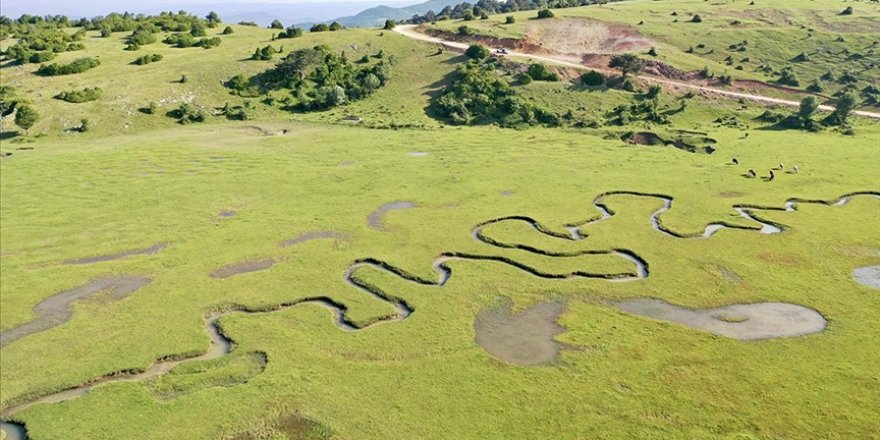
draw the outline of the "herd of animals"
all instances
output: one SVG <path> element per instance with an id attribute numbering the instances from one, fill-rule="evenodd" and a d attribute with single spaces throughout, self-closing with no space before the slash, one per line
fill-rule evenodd
<path id="1" fill-rule="evenodd" d="M 764 180 L 769 181 L 773 181 L 776 175 L 774 171 L 780 171 L 785 169 L 784 163 L 779 163 L 777 167 L 770 169 L 767 177 L 764 177 Z M 754 169 L 750 169 L 745 176 L 749 178 L 757 178 L 757 173 Z M 793 165 L 789 172 L 791 174 L 797 174 L 799 171 L 798 165 Z M 731 162 L 732 165 L 739 165 L 738 158 L 734 157 Z"/>

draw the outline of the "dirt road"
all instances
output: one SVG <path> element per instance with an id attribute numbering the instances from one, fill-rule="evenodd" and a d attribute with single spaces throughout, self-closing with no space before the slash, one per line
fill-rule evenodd
<path id="1" fill-rule="evenodd" d="M 637 78 L 646 81 L 662 84 L 667 86 L 698 91 L 708 94 L 763 103 L 781 105 L 793 107 L 798 107 L 800 103 L 795 101 L 721 89 L 665 79 L 653 76 L 642 75 Z M 521 58 L 539 61 L 560 66 L 584 70 L 595 70 L 608 74 L 617 72 L 611 70 L 597 69 L 549 55 L 538 55 L 512 51 L 508 51 L 507 57 Z M 418 32 L 415 25 L 401 25 L 394 28 L 394 31 L 404 36 L 422 41 L 440 44 L 449 48 L 465 50 L 470 46 L 466 43 L 443 40 Z M 857 110 L 853 110 L 852 114 L 880 120 L 880 113 Z M 818 109 L 826 111 L 833 111 L 834 107 L 822 104 Z M 494 53 L 497 48 L 488 48 Z"/>

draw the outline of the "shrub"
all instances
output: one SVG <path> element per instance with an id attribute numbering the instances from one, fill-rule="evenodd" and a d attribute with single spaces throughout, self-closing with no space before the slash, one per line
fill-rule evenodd
<path id="1" fill-rule="evenodd" d="M 310 32 L 323 32 L 328 31 L 330 30 L 328 25 L 326 24 L 321 23 L 313 25 L 310 29 Z"/>
<path id="2" fill-rule="evenodd" d="M 648 55 L 656 57 L 658 54 L 655 47 L 651 47 L 649 51 L 648 50 Z"/>
<path id="3" fill-rule="evenodd" d="M 137 29 L 127 38 L 127 42 L 131 45 L 135 45 L 139 46 L 151 44 L 157 41 L 156 37 L 150 32 L 144 29 Z"/>
<path id="4" fill-rule="evenodd" d="M 206 27 L 202 24 L 197 22 L 192 24 L 191 28 L 189 33 L 194 37 L 205 37 L 207 34 Z"/>
<path id="5" fill-rule="evenodd" d="M 613 55 L 608 67 L 620 69 L 624 78 L 631 73 L 635 74 L 641 71 L 644 66 L 644 62 L 636 56 L 632 54 Z"/>
<path id="6" fill-rule="evenodd" d="M 80 120 L 80 124 L 76 129 L 76 131 L 81 132 L 88 132 L 91 127 L 90 119 L 84 118 Z"/>
<path id="7" fill-rule="evenodd" d="M 145 55 L 134 60 L 132 64 L 139 65 L 144 65 L 160 61 L 164 58 L 161 54 L 152 54 L 150 55 Z"/>
<path id="8" fill-rule="evenodd" d="M 270 24 L 269 28 L 272 29 L 284 29 L 284 25 L 283 24 L 280 20 L 276 19 Z"/>
<path id="9" fill-rule="evenodd" d="M 18 105 L 14 121 L 16 125 L 23 129 L 27 132 L 31 128 L 39 121 L 40 117 L 39 113 L 34 108 L 29 105 Z"/>
<path id="10" fill-rule="evenodd" d="M 393 30 L 397 25 L 396 21 L 394 20 L 389 19 L 385 21 L 385 23 L 382 29 L 389 30 Z"/>
<path id="11" fill-rule="evenodd" d="M 727 74 L 726 75 L 722 75 L 718 77 L 719 81 L 723 84 L 728 86 L 733 84 L 734 80 L 732 76 Z"/>
<path id="12" fill-rule="evenodd" d="M 98 66 L 101 62 L 95 58 L 79 58 L 68 64 L 62 65 L 55 63 L 48 65 L 43 65 L 38 69 L 36 73 L 43 76 L 51 76 L 66 75 L 80 73 Z"/>
<path id="13" fill-rule="evenodd" d="M 262 48 L 257 48 L 253 54 L 250 59 L 253 60 L 271 60 L 274 54 L 278 52 L 270 44 Z"/>
<path id="14" fill-rule="evenodd" d="M 258 24 L 252 21 L 241 21 L 237 23 L 241 26 L 258 27 Z"/>
<path id="15" fill-rule="evenodd" d="M 112 34 L 111 28 L 105 27 L 103 28 L 102 28 L 100 32 L 100 36 L 103 38 L 107 38 L 111 36 Z"/>
<path id="16" fill-rule="evenodd" d="M 183 103 L 178 108 L 167 113 L 167 116 L 177 119 L 177 122 L 181 124 L 204 122 L 206 117 L 203 111 L 197 107 L 191 104 Z"/>
<path id="17" fill-rule="evenodd" d="M 855 12 L 854 11 L 853 7 L 849 6 L 845 8 L 839 15 L 851 15 Z"/>
<path id="18" fill-rule="evenodd" d="M 540 19 L 552 18 L 555 16 L 553 12 L 551 10 L 547 9 L 540 9 L 537 14 L 537 18 Z"/>
<path id="19" fill-rule="evenodd" d="M 166 37 L 163 41 L 163 43 L 176 47 L 181 48 L 186 48 L 191 47 L 195 45 L 195 41 L 194 37 L 190 34 L 186 33 L 175 33 Z"/>
<path id="20" fill-rule="evenodd" d="M 80 90 L 64 91 L 53 97 L 56 99 L 71 103 L 81 103 L 98 100 L 102 96 L 103 92 L 101 88 L 96 87 L 94 88 L 87 88 Z"/>
<path id="21" fill-rule="evenodd" d="M 695 23 L 701 23 L 703 20 L 699 14 L 695 14 L 690 21 L 690 22 Z"/>
<path id="22" fill-rule="evenodd" d="M 530 84 L 533 80 L 532 77 L 525 73 L 521 73 L 515 76 L 517 77 L 515 78 L 516 82 L 520 85 L 526 85 Z"/>
<path id="23" fill-rule="evenodd" d="M 550 71 L 546 65 L 539 63 L 533 63 L 528 67 L 527 74 L 533 79 L 539 81 L 558 81 L 559 79 L 558 75 L 554 72 Z"/>
<path id="24" fill-rule="evenodd" d="M 219 46 L 222 42 L 222 39 L 219 37 L 214 37 L 210 38 L 203 38 L 197 41 L 196 45 L 203 48 L 208 49 Z"/>
<path id="25" fill-rule="evenodd" d="M 800 85 L 800 83 L 793 71 L 790 67 L 784 67 L 780 72 L 777 82 L 784 85 L 787 85 L 796 87 Z"/>
<path id="26" fill-rule="evenodd" d="M 591 70 L 581 75 L 580 80 L 583 85 L 592 87 L 603 86 L 606 81 L 605 76 L 601 73 L 595 70 Z"/>
<path id="27" fill-rule="evenodd" d="M 303 36 L 303 29 L 295 26 L 290 26 L 285 30 L 279 33 L 277 36 L 278 39 L 282 39 L 297 38 Z"/>
<path id="28" fill-rule="evenodd" d="M 463 26 L 458 27 L 457 32 L 458 35 L 463 36 L 468 36 L 472 34 L 472 33 L 469 27 L 465 25 L 461 25 Z"/>
<path id="29" fill-rule="evenodd" d="M 28 59 L 29 63 L 41 63 L 45 62 L 50 61 L 56 57 L 56 53 L 49 51 L 44 52 L 36 52 L 30 55 Z"/>
<path id="30" fill-rule="evenodd" d="M 222 32 L 222 35 L 229 35 L 234 33 L 233 27 L 232 29 L 231 26 L 227 26 Z"/>
<path id="31" fill-rule="evenodd" d="M 824 91 L 824 87 L 822 83 L 819 79 L 817 79 L 812 82 L 806 89 L 808 91 L 814 93 L 820 93 Z"/>
<path id="32" fill-rule="evenodd" d="M 644 96 L 648 99 L 654 99 L 658 97 L 662 91 L 662 87 L 659 85 L 654 84 L 650 86 Z"/>
<path id="33" fill-rule="evenodd" d="M 491 53 L 490 53 L 489 49 L 482 45 L 477 44 L 467 47 L 469 48 L 465 51 L 465 55 L 470 58 L 479 60 L 484 59 L 489 57 Z"/>
<path id="34" fill-rule="evenodd" d="M 506 16 L 505 21 L 506 24 L 514 24 L 516 21 L 514 16 Z"/>
<path id="35" fill-rule="evenodd" d="M 707 79 L 711 78 L 714 76 L 711 72 L 707 65 L 699 73 L 699 74 L 702 78 Z"/>
<path id="36" fill-rule="evenodd" d="M 331 23 L 328 28 L 329 31 L 337 31 L 345 28 L 339 23 L 335 21 Z"/>

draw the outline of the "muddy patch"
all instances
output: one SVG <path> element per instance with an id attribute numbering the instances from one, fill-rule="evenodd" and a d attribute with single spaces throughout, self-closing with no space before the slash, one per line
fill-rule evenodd
<path id="1" fill-rule="evenodd" d="M 511 197 L 516 194 L 512 191 L 500 191 L 499 194 L 503 197 Z"/>
<path id="2" fill-rule="evenodd" d="M 425 157 L 430 155 L 430 153 L 428 152 L 421 152 L 417 151 L 415 152 L 411 152 L 407 153 L 408 156 L 413 157 Z"/>
<path id="3" fill-rule="evenodd" d="M 270 422 L 256 431 L 243 433 L 234 438 L 241 440 L 281 439 L 290 440 L 327 440 L 332 437 L 332 433 L 329 428 L 316 421 L 294 412 L 282 416 Z"/>
<path id="4" fill-rule="evenodd" d="M 94 280 L 80 287 L 58 293 L 45 299 L 36 305 L 33 309 L 36 319 L 0 333 L 0 348 L 26 336 L 64 324 L 71 318 L 73 312 L 71 305 L 75 302 L 105 291 L 109 291 L 111 301 L 117 301 L 131 294 L 142 287 L 150 283 L 151 279 L 143 277 L 126 275 L 119 275 Z"/>
<path id="5" fill-rule="evenodd" d="M 711 145 L 717 143 L 714 139 L 706 137 L 702 138 L 688 139 L 681 137 L 673 139 L 666 139 L 655 133 L 649 132 L 636 132 L 624 137 L 627 143 L 635 145 L 656 146 L 672 146 L 680 150 L 692 153 L 712 154 L 717 150 Z M 708 144 L 703 146 L 698 146 L 697 143 Z"/>
<path id="6" fill-rule="evenodd" d="M 565 19 L 558 19 L 551 20 L 538 20 L 528 23 L 526 31 L 527 41 L 540 41 L 544 48 L 557 52 L 567 54 L 611 54 L 651 48 L 652 43 L 649 39 L 641 35 L 633 28 L 627 26 L 608 24 L 587 19 L 579 19 L 575 18 Z"/>
<path id="7" fill-rule="evenodd" d="M 157 253 L 167 247 L 168 243 L 158 243 L 146 248 L 140 249 L 129 250 L 114 254 L 90 257 L 83 258 L 79 259 L 65 260 L 63 264 L 69 264 L 73 265 L 80 264 L 89 264 L 93 263 L 111 261 L 120 259 L 135 255 L 148 255 Z"/>
<path id="8" fill-rule="evenodd" d="M 861 267 L 854 270 L 852 274 L 853 278 L 859 283 L 865 286 L 875 289 L 880 289 L 880 266 L 869 266 L 865 267 Z"/>
<path id="9" fill-rule="evenodd" d="M 515 315 L 511 314 L 512 303 L 508 299 L 501 306 L 488 309 L 477 316 L 474 325 L 476 333 L 476 342 L 490 355 L 504 362 L 519 365 L 536 365 L 552 363 L 557 357 L 562 347 L 553 338 L 565 330 L 556 321 L 566 307 L 562 303 L 550 302 L 535 305 Z"/>
<path id="10" fill-rule="evenodd" d="M 338 166 L 343 167 L 349 167 L 355 164 L 354 163 L 353 161 L 343 161 L 338 164 Z"/>
<path id="11" fill-rule="evenodd" d="M 769 303 L 740 304 L 708 309 L 690 309 L 674 305 L 658 299 L 635 299 L 613 303 L 617 307 L 625 312 L 635 315 L 665 321 L 671 321 L 688 327 L 739 340 L 755 340 L 791 337 L 821 332 L 827 323 L 824 317 L 815 310 L 795 304 L 767 302 Z"/>
<path id="12" fill-rule="evenodd" d="M 381 206 L 373 212 L 369 214 L 367 221 L 367 225 L 372 229 L 380 231 L 385 231 L 386 229 L 384 225 L 384 217 L 386 213 L 393 210 L 408 209 L 415 207 L 415 203 L 408 201 L 396 201 L 394 202 L 388 203 Z"/>
<path id="13" fill-rule="evenodd" d="M 263 260 L 247 261 L 236 263 L 224 266 L 211 272 L 210 276 L 214 278 L 225 279 L 237 275 L 254 272 L 265 270 L 273 267 L 276 263 L 276 261 L 272 259 L 265 259 Z"/>
<path id="14" fill-rule="evenodd" d="M 228 218 L 236 216 L 238 214 L 234 211 L 228 210 L 223 210 L 219 212 L 218 216 L 221 218 Z"/>
<path id="15" fill-rule="evenodd" d="M 343 240 L 349 239 L 349 235 L 346 232 L 325 230 L 320 230 L 316 231 L 310 231 L 303 233 L 296 237 L 279 242 L 279 247 L 283 248 L 306 242 L 308 241 L 324 239 Z"/>
<path id="16" fill-rule="evenodd" d="M 746 194 L 741 192 L 733 191 L 726 191 L 724 192 L 720 192 L 718 195 L 723 198 L 739 198 L 745 196 Z"/>

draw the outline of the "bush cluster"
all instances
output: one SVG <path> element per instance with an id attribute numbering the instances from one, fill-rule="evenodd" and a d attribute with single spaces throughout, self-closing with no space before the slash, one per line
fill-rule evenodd
<path id="1" fill-rule="evenodd" d="M 206 115 L 202 110 L 194 105 L 186 103 L 182 103 L 178 108 L 168 112 L 167 116 L 176 119 L 179 124 L 184 124 L 204 122 Z"/>
<path id="2" fill-rule="evenodd" d="M 224 84 L 236 94 L 243 96 L 250 96 L 275 90 L 290 90 L 291 94 L 286 103 L 289 108 L 305 111 L 323 110 L 367 97 L 386 84 L 390 78 L 390 67 L 394 60 L 382 60 L 371 66 L 356 64 L 349 61 L 344 53 L 336 54 L 328 46 L 317 46 L 312 48 L 298 50 L 288 55 L 273 68 L 250 78 L 240 75 L 229 80 Z"/>
<path id="3" fill-rule="evenodd" d="M 450 84 L 446 86 L 439 98 L 432 103 L 437 112 L 448 119 L 451 123 L 460 125 L 496 123 L 503 126 L 512 126 L 541 123 L 549 125 L 558 125 L 561 119 L 555 114 L 530 102 L 517 95 L 508 82 L 496 71 L 494 63 L 471 60 L 457 69 Z"/>
<path id="4" fill-rule="evenodd" d="M 81 90 L 64 91 L 55 96 L 54 98 L 71 103 L 83 103 L 97 100 L 102 96 L 103 90 L 97 86 L 93 88 L 85 88 Z"/>
<path id="5" fill-rule="evenodd" d="M 43 76 L 51 76 L 66 75 L 80 73 L 98 66 L 101 62 L 95 58 L 79 58 L 68 64 L 63 65 L 56 63 L 48 65 L 43 65 L 38 69 L 36 73 Z"/>
<path id="6" fill-rule="evenodd" d="M 160 61 L 164 58 L 161 54 L 152 54 L 150 55 L 145 55 L 134 60 L 132 64 L 139 65 L 144 65 Z"/>

